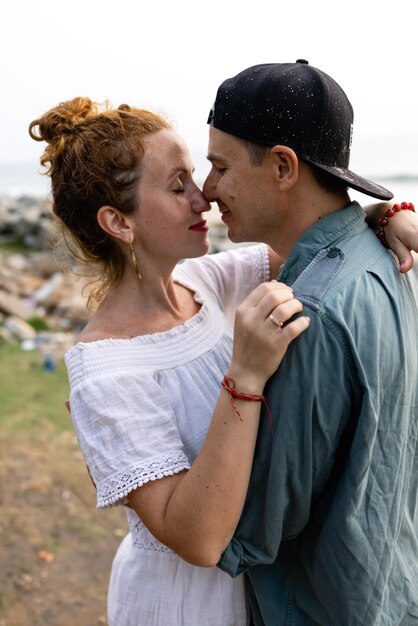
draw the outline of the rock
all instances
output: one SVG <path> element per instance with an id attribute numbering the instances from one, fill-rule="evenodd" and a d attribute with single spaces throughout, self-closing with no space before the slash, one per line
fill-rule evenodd
<path id="1" fill-rule="evenodd" d="M 55 237 L 56 227 L 51 207 L 51 202 L 46 198 L 41 199 L 29 196 L 13 197 L 4 196 L 0 198 L 0 235 L 7 236 L 13 239 L 17 239 L 23 242 L 32 248 L 41 249 L 51 244 L 51 240 Z"/>
<path id="2" fill-rule="evenodd" d="M 74 345 L 76 338 L 75 332 L 43 332 L 38 334 L 38 347 L 44 359 L 44 364 L 52 368 L 56 361 L 63 358 L 65 353 Z"/>
<path id="3" fill-rule="evenodd" d="M 64 282 L 64 275 L 60 272 L 55 272 L 47 281 L 43 283 L 41 287 L 34 292 L 32 297 L 36 303 L 45 306 L 50 304 L 56 302 L 55 296 L 59 288 Z"/>
<path id="4" fill-rule="evenodd" d="M 12 315 L 22 319 L 27 320 L 34 315 L 34 310 L 30 307 L 21 299 L 13 295 L 9 294 L 4 291 L 0 290 L 0 311 L 8 315 Z"/>
<path id="5" fill-rule="evenodd" d="M 8 344 L 12 344 L 15 343 L 15 338 L 13 334 L 6 328 L 4 326 L 0 326 L 0 345 L 2 341 Z"/>
<path id="6" fill-rule="evenodd" d="M 25 321 L 15 316 L 10 316 L 5 319 L 4 323 L 4 327 L 12 333 L 16 337 L 21 341 L 28 340 L 34 340 L 37 334 L 33 327 Z"/>
<path id="7" fill-rule="evenodd" d="M 12 270 L 13 272 L 17 271 L 21 271 L 27 268 L 28 262 L 27 258 L 22 254 L 13 254 L 9 256 L 8 261 L 8 268 Z"/>

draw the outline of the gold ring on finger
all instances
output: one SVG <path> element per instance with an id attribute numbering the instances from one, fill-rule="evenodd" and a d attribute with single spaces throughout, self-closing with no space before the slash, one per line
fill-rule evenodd
<path id="1" fill-rule="evenodd" d="M 271 322 L 281 329 L 282 327 L 283 329 L 283 322 L 275 318 L 273 314 L 270 314 L 268 318 Z"/>

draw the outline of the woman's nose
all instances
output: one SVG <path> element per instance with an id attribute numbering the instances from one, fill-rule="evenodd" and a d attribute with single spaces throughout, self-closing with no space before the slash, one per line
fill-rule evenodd
<path id="1" fill-rule="evenodd" d="M 193 200 L 192 207 L 193 211 L 197 213 L 205 212 L 211 210 L 211 205 L 202 192 L 198 187 L 197 187 L 195 196 Z"/>

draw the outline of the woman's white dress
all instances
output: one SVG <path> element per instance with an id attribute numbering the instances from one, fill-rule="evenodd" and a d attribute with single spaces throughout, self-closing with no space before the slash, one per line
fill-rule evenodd
<path id="1" fill-rule="evenodd" d="M 97 507 L 102 508 L 125 503 L 127 494 L 150 480 L 155 480 L 189 468 L 201 447 L 220 391 L 220 383 L 230 363 L 234 312 L 239 303 L 261 282 L 269 279 L 268 249 L 262 244 L 185 261 L 175 269 L 175 280 L 194 291 L 195 299 L 201 306 L 200 311 L 184 324 L 163 332 L 127 339 L 109 339 L 77 344 L 65 355 L 71 388 L 70 401 L 72 418 L 82 452 L 97 489 Z M 108 618 L 110 626 L 247 626 L 247 619 L 243 577 L 232 579 L 216 567 L 201 568 L 187 563 L 153 537 L 133 510 L 126 508 L 130 531 L 118 549 L 112 567 L 108 597 Z"/>

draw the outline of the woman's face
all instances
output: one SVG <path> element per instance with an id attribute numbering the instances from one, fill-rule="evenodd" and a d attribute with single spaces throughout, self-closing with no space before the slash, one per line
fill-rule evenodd
<path id="1" fill-rule="evenodd" d="M 135 237 L 141 257 L 145 254 L 151 259 L 169 259 L 176 262 L 184 258 L 201 256 L 209 250 L 208 229 L 203 213 L 211 208 L 193 179 L 193 166 L 189 152 L 183 140 L 171 129 L 164 129 L 148 137 L 143 143 L 144 149 L 139 186 L 139 206 L 133 216 Z"/>

